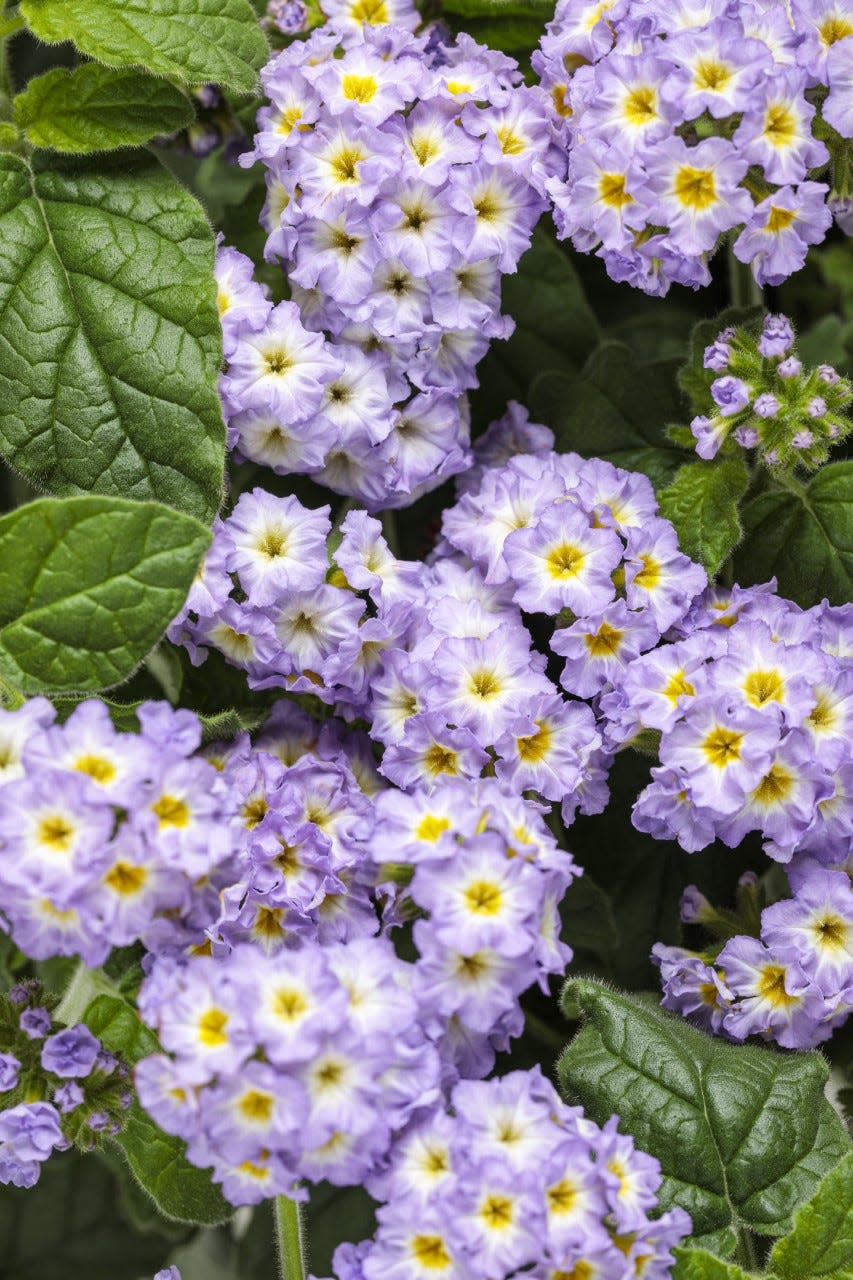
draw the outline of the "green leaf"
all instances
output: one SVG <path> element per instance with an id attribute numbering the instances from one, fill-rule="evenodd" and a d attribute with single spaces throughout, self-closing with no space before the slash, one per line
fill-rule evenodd
<path id="1" fill-rule="evenodd" d="M 531 417 L 549 425 L 555 432 L 558 450 L 573 450 L 587 457 L 602 457 L 623 468 L 644 471 L 658 488 L 669 483 L 685 459 L 684 451 L 673 446 L 663 431 L 668 422 L 682 417 L 683 407 L 675 384 L 676 362 L 664 361 L 641 365 L 631 350 L 623 343 L 605 342 L 594 353 L 579 376 L 545 372 L 534 383 L 530 392 Z"/>
<path id="2" fill-rule="evenodd" d="M 158 135 L 170 133 L 187 125 L 194 116 L 193 108 L 185 94 L 168 82 L 143 75 L 135 71 L 114 70 L 91 62 L 71 70 L 56 68 L 29 81 L 25 91 L 14 99 L 14 120 L 33 146 L 50 148 L 63 152 L 80 153 L 143 144 Z"/>
<path id="3" fill-rule="evenodd" d="M 792 1232 L 775 1244 L 769 1259 L 769 1266 L 781 1280 L 801 1280 L 805 1277 L 836 1277 L 840 1280 L 853 1276 L 853 1154 L 849 1154 L 825 1176 L 813 1198 L 797 1210 Z"/>
<path id="4" fill-rule="evenodd" d="M 578 277 L 568 256 L 540 226 L 534 233 L 531 248 L 522 256 L 517 274 L 504 277 L 502 289 L 502 310 L 516 321 L 516 329 L 507 342 L 495 342 L 479 367 L 480 387 L 472 398 L 476 416 L 485 425 L 493 418 L 503 414 L 510 398 L 527 404 L 527 393 L 534 378 L 544 370 L 554 369 L 572 373 L 578 373 L 599 340 L 598 324 L 586 300 Z"/>
<path id="5" fill-rule="evenodd" d="M 735 1264 L 724 1261 L 706 1250 L 699 1248 L 676 1248 L 674 1251 L 676 1263 L 672 1273 L 672 1280 L 750 1280 L 748 1274 Z"/>
<path id="6" fill-rule="evenodd" d="M 0 162 L 0 450 L 37 487 L 61 494 L 95 491 L 137 498 L 155 498 L 210 521 L 222 500 L 225 431 L 216 386 L 222 357 L 213 270 L 214 242 L 201 207 L 149 154 L 125 152 L 88 161 L 38 155 L 31 161 L 3 152 Z"/>
<path id="7" fill-rule="evenodd" d="M 213 82 L 244 94 L 258 90 L 257 71 L 268 58 L 268 48 L 248 0 L 60 0 L 22 0 L 20 11 L 37 37 L 51 44 L 69 40 L 90 57 L 111 67 L 141 66 L 160 76 L 172 77 L 191 85 Z"/>
<path id="8" fill-rule="evenodd" d="M 497 19 L 508 17 L 530 18 L 535 16 L 540 19 L 540 30 L 553 15 L 553 5 L 550 0 L 444 0 L 442 7 L 447 12 L 466 18 L 474 19 L 487 17 Z"/>
<path id="9" fill-rule="evenodd" d="M 748 487 L 749 475 L 743 459 L 737 456 L 693 462 L 681 467 L 672 483 L 659 493 L 661 515 L 672 522 L 677 532 L 681 549 L 692 559 L 703 564 L 712 579 L 740 541 L 743 533 L 737 507 Z"/>
<path id="10" fill-rule="evenodd" d="M 163 1132 L 135 1103 L 129 1112 L 125 1127 L 115 1140 L 123 1152 L 131 1171 L 144 1191 L 151 1197 L 160 1213 L 174 1221 L 210 1225 L 222 1222 L 232 1216 L 234 1211 L 211 1181 L 208 1172 L 190 1164 L 185 1157 L 186 1143 Z M 117 997 L 99 996 L 86 1009 L 83 1021 L 110 1051 L 120 1054 L 131 1064 L 160 1049 L 157 1039 L 127 1002 Z"/>
<path id="11" fill-rule="evenodd" d="M 777 576 L 779 593 L 808 608 L 825 597 L 838 606 L 849 601 L 853 592 L 853 460 L 828 464 L 804 486 L 791 481 L 791 488 L 774 487 L 751 500 L 742 509 L 745 538 L 735 557 L 735 578 L 744 585 Z"/>
<path id="12" fill-rule="evenodd" d="M 25 693 L 93 691 L 114 685 L 126 678 L 153 647 L 183 603 L 211 536 L 208 529 L 194 519 L 156 503 L 138 503 L 121 498 L 39 499 L 0 519 L 0 673 Z"/>
<path id="13" fill-rule="evenodd" d="M 27 1190 L 4 1186 L 0 1195 L 0 1274 L 4 1280 L 72 1280 L 78 1276 L 87 1280 L 138 1280 L 141 1275 L 151 1275 L 166 1263 L 175 1245 L 171 1231 L 163 1235 L 153 1221 L 147 1230 L 138 1230 L 120 1210 L 122 1203 L 120 1186 L 105 1162 L 93 1155 L 81 1155 L 74 1150 L 53 1156 L 43 1165 L 37 1186 Z"/>
<path id="14" fill-rule="evenodd" d="M 586 871 L 582 876 L 573 881 L 560 903 L 559 909 L 563 936 L 575 950 L 582 949 L 605 959 L 618 945 L 619 939 L 610 896 Z"/>
<path id="15" fill-rule="evenodd" d="M 567 983 L 564 997 L 589 1020 L 565 1051 L 558 1066 L 561 1083 L 570 1100 L 580 1102 L 599 1124 L 615 1113 L 640 1147 L 659 1159 L 664 1177 L 660 1197 L 662 1207 L 680 1204 L 691 1216 L 695 1235 L 747 1228 L 769 1236 L 784 1233 L 796 1208 L 813 1193 L 820 1178 L 850 1151 L 850 1139 L 822 1091 L 829 1072 L 825 1060 L 817 1053 L 784 1054 L 750 1044 L 734 1045 L 706 1034 L 647 1001 L 618 994 L 597 983 L 579 978 Z"/>

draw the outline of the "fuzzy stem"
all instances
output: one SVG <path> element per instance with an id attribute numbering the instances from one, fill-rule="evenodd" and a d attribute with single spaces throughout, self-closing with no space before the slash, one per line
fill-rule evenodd
<path id="1" fill-rule="evenodd" d="M 764 301 L 763 291 L 756 281 L 749 264 L 740 262 L 735 256 L 732 247 L 728 247 L 729 288 L 731 305 L 737 307 L 764 306 Z"/>
<path id="2" fill-rule="evenodd" d="M 284 1195 L 277 1195 L 274 1202 L 275 1235 L 279 1262 L 279 1271 L 281 1280 L 305 1280 L 306 1275 L 303 1226 L 300 1205 L 295 1201 Z"/>

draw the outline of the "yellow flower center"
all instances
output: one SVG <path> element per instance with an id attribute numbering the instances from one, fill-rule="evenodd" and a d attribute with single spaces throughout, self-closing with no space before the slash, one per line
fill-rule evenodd
<path id="1" fill-rule="evenodd" d="M 722 63 L 713 59 L 703 59 L 696 64 L 694 82 L 696 88 L 701 90 L 720 91 L 726 86 L 731 79 L 731 69 Z"/>
<path id="2" fill-rule="evenodd" d="M 740 759 L 742 742 L 745 734 L 718 724 L 706 737 L 702 744 L 702 749 L 709 763 L 718 768 L 726 768 Z"/>
<path id="3" fill-rule="evenodd" d="M 375 97 L 379 87 L 377 80 L 372 75 L 362 75 L 355 73 L 348 73 L 343 76 L 341 83 L 341 88 L 343 95 L 346 99 L 363 103 L 368 103 Z"/>
<path id="4" fill-rule="evenodd" d="M 350 9 L 350 16 L 355 21 L 372 25 L 381 25 L 389 23 L 389 14 L 385 0 L 355 0 Z"/>
<path id="5" fill-rule="evenodd" d="M 188 825 L 190 817 L 190 811 L 186 803 L 179 798 L 165 793 L 150 807 L 158 819 L 160 828 L 170 827 L 184 828 Z"/>
<path id="6" fill-rule="evenodd" d="M 415 837 L 422 841 L 433 843 L 437 841 L 441 835 L 451 828 L 448 817 L 426 814 L 415 830 Z"/>
<path id="7" fill-rule="evenodd" d="M 56 814 L 43 818 L 39 824 L 38 831 L 38 839 L 40 843 L 46 845 L 51 851 L 64 853 L 69 851 L 75 832 L 74 826 L 64 816 Z"/>
<path id="8" fill-rule="evenodd" d="M 651 556 L 644 554 L 640 556 L 642 567 L 634 576 L 633 584 L 648 591 L 655 590 L 661 579 L 661 564 Z"/>
<path id="9" fill-rule="evenodd" d="M 493 916 L 499 913 L 502 901 L 502 895 L 500 887 L 493 882 L 481 880 L 472 883 L 464 890 L 464 897 L 469 910 L 475 915 Z"/>
<path id="10" fill-rule="evenodd" d="M 658 118 L 657 103 L 657 95 L 653 86 L 637 86 L 626 96 L 623 108 L 623 113 L 630 124 L 639 127 L 645 126 Z"/>
<path id="11" fill-rule="evenodd" d="M 551 577 L 558 580 L 564 580 L 576 577 L 580 571 L 586 559 L 584 551 L 579 547 L 566 543 L 562 543 L 552 549 L 545 558 L 546 566 Z"/>
<path id="12" fill-rule="evenodd" d="M 760 707 L 771 701 L 779 701 L 784 693 L 784 681 L 778 670 L 760 670 L 751 672 L 744 682 L 743 687 L 749 701 L 754 705 Z"/>
<path id="13" fill-rule="evenodd" d="M 414 1258 L 422 1267 L 432 1270 L 444 1270 L 452 1265 L 452 1261 L 441 1236 L 430 1234 L 418 1234 L 411 1240 L 411 1251 Z"/>
<path id="14" fill-rule="evenodd" d="M 716 202 L 717 194 L 714 173 L 709 169 L 699 169 L 689 165 L 682 165 L 676 173 L 673 183 L 673 193 L 683 206 L 697 210 L 704 210 Z"/>
<path id="15" fill-rule="evenodd" d="M 784 103 L 775 103 L 768 108 L 765 118 L 764 135 L 773 146 L 782 147 L 790 145 L 796 137 L 796 120 L 794 115 Z"/>
<path id="16" fill-rule="evenodd" d="M 480 1209 L 480 1215 L 489 1229 L 494 1230 L 502 1230 L 512 1225 L 513 1217 L 513 1200 L 506 1196 L 493 1194 L 486 1197 Z"/>
<path id="17" fill-rule="evenodd" d="M 493 672 L 482 670 L 473 673 L 470 678 L 469 685 L 469 692 L 483 700 L 488 700 L 501 692 L 501 684 L 497 676 Z"/>
<path id="18" fill-rule="evenodd" d="M 775 1007 L 789 1007 L 799 1002 L 799 997 L 790 995 L 785 988 L 786 967 L 776 964 L 767 964 L 763 969 L 757 983 L 757 993 Z"/>
<path id="19" fill-rule="evenodd" d="M 584 639 L 591 657 L 602 658 L 610 656 L 615 656 L 618 652 L 624 632 L 611 626 L 607 622 L 603 622 L 595 633 L 585 635 Z"/>
<path id="20" fill-rule="evenodd" d="M 755 801 L 764 806 L 770 807 L 783 801 L 791 791 L 794 783 L 794 777 L 778 763 L 773 765 L 769 771 L 754 790 L 753 795 Z"/>
<path id="21" fill-rule="evenodd" d="M 516 744 L 519 757 L 524 763 L 531 764 L 541 762 L 547 755 L 551 748 L 553 740 L 553 733 L 547 722 L 537 720 L 537 733 L 517 738 Z"/>
<path id="22" fill-rule="evenodd" d="M 620 209 L 634 202 L 633 197 L 626 191 L 626 175 L 622 173 L 610 172 L 604 172 L 600 175 L 599 184 L 599 195 L 602 202 L 613 207 Z"/>
<path id="23" fill-rule="evenodd" d="M 145 867 L 134 865 L 124 861 L 118 861 L 104 877 L 104 882 L 117 893 L 123 896 L 130 896 L 139 892 L 147 881 L 148 873 Z"/>
<path id="24" fill-rule="evenodd" d="M 228 1038 L 224 1031 L 229 1020 L 227 1012 L 215 1007 L 206 1011 L 198 1021 L 198 1033 L 200 1041 L 208 1047 L 216 1047 L 227 1043 Z"/>
<path id="25" fill-rule="evenodd" d="M 424 765 L 430 776 L 436 776 L 443 773 L 453 776 L 458 773 L 458 756 L 456 752 L 435 742 L 427 751 L 424 758 Z"/>
<path id="26" fill-rule="evenodd" d="M 74 769 L 88 776 L 98 783 L 105 784 L 113 780 L 117 772 L 113 763 L 109 759 L 92 754 L 87 754 L 78 758 L 74 763 Z"/>
<path id="27" fill-rule="evenodd" d="M 284 1021 L 291 1022 L 297 1021 L 308 1010 L 308 1003 L 304 995 L 300 990 L 291 988 L 279 988 L 275 993 L 273 999 L 273 1013 Z"/>
<path id="28" fill-rule="evenodd" d="M 274 1106 L 274 1099 L 271 1094 L 250 1088 L 243 1096 L 238 1105 L 239 1109 L 248 1120 L 259 1123 L 266 1123 L 272 1114 Z"/>
<path id="29" fill-rule="evenodd" d="M 777 234 L 785 230 L 796 220 L 797 216 L 795 211 L 782 207 L 771 205 L 766 225 L 765 230 L 772 234 Z"/>

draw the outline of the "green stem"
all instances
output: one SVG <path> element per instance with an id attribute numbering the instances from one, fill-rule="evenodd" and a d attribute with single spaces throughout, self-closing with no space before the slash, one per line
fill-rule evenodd
<path id="1" fill-rule="evenodd" d="M 300 1205 L 295 1201 L 284 1195 L 278 1195 L 274 1202 L 275 1235 L 279 1261 L 280 1280 L 305 1280 L 306 1274 L 303 1227 Z"/>
<path id="2" fill-rule="evenodd" d="M 764 297 L 761 287 L 757 284 L 749 264 L 740 262 L 735 256 L 732 247 L 728 246 L 729 286 L 731 306 L 744 308 L 764 305 Z"/>
<path id="3" fill-rule="evenodd" d="M 738 1226 L 736 1230 L 738 1244 L 734 1260 L 747 1271 L 752 1272 L 758 1269 L 758 1257 L 751 1231 L 746 1226 Z"/>

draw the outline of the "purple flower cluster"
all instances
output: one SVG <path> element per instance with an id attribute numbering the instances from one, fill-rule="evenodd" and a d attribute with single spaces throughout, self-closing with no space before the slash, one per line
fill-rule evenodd
<path id="1" fill-rule="evenodd" d="M 656 1216 L 661 1178 L 658 1161 L 635 1148 L 632 1138 L 618 1134 L 615 1116 L 602 1128 L 585 1118 L 580 1108 L 567 1107 L 538 1069 L 484 1082 L 460 1082 L 446 1106 L 412 1122 L 393 1147 L 385 1168 L 369 1180 L 368 1188 L 380 1202 L 376 1236 L 357 1245 L 343 1244 L 335 1251 L 334 1266 L 338 1280 L 411 1280 L 432 1275 L 508 1280 L 512 1277 L 599 1276 L 661 1280 L 671 1274 L 673 1249 L 690 1230 L 690 1218 L 681 1208 Z"/>
<path id="2" fill-rule="evenodd" d="M 853 397 L 853 386 L 827 363 L 805 371 L 794 349 L 794 332 L 786 316 L 768 314 L 759 333 L 746 328 L 726 328 L 704 351 L 704 367 L 717 375 L 709 388 L 707 410 L 692 419 L 691 428 L 700 458 L 712 459 L 729 437 L 744 449 L 757 449 L 764 462 L 775 470 L 801 466 L 812 470 L 826 461 L 831 447 L 843 441 L 853 427 L 853 423 L 844 411 Z"/>
<path id="3" fill-rule="evenodd" d="M 757 283 L 777 285 L 803 265 L 809 245 L 823 240 L 837 205 L 843 229 L 849 228 L 849 177 L 844 156 L 852 133 L 853 15 L 848 0 L 733 0 L 713 5 L 696 0 L 674 0 L 666 5 L 649 0 L 561 0 L 534 59 L 562 158 L 547 186 L 559 232 L 583 252 L 596 251 L 612 278 L 663 295 L 673 282 L 696 288 L 710 283 L 707 261 L 725 234 L 732 235 L 734 256 L 751 265 Z M 815 179 L 831 164 L 832 187 Z"/>
<path id="4" fill-rule="evenodd" d="M 634 660 L 599 703 L 605 742 L 615 749 L 638 736 L 657 741 L 660 763 L 633 808 L 633 825 L 660 839 L 675 839 L 690 853 L 718 839 L 733 848 L 752 830 L 762 833 L 766 853 L 784 863 L 800 850 L 827 862 L 847 855 L 853 835 L 853 606 L 831 607 L 826 602 L 805 611 L 776 595 L 772 583 L 756 588 L 706 591 L 664 644 Z"/>
<path id="5" fill-rule="evenodd" d="M 17 945 L 32 958 L 78 954 L 91 966 L 101 964 L 111 949 L 146 937 L 156 917 L 166 927 L 168 915 L 177 931 L 199 912 L 205 919 L 217 892 L 209 878 L 236 848 L 227 793 L 215 768 L 195 753 L 201 741 L 201 725 L 193 712 L 172 710 L 166 703 L 149 703 L 139 707 L 140 734 L 116 732 L 104 703 L 94 700 L 82 703 L 62 725 L 55 723 L 56 711 L 46 699 L 36 698 L 17 711 L 0 711 L 0 823 L 2 916 Z"/>
<path id="6" fill-rule="evenodd" d="M 652 956 L 660 968 L 664 989 L 663 1004 L 712 1030 L 739 1041 L 756 1034 L 790 1048 L 810 1048 L 827 1039 L 853 1012 L 853 892 L 850 881 L 851 864 L 849 856 L 828 867 L 809 855 L 798 856 L 786 870 L 793 896 L 773 903 L 761 912 L 759 937 L 741 934 L 729 938 L 721 950 L 701 953 L 657 944 Z M 687 918 L 697 919 L 688 900 Z M 713 916 L 713 910 L 703 901 L 704 913 Z"/>
<path id="7" fill-rule="evenodd" d="M 304 473 L 374 509 L 405 505 L 470 463 L 466 391 L 478 385 L 475 368 L 492 338 L 508 336 L 513 323 L 500 315 L 500 276 L 515 271 L 546 202 L 541 193 L 550 139 L 545 111 L 537 92 L 524 86 L 515 61 L 462 35 L 447 45 L 401 27 L 343 21 L 350 4 L 336 4 L 333 23 L 290 45 L 267 66 L 262 79 L 272 105 L 261 111 L 254 149 L 244 161 L 260 160 L 268 170 L 267 257 L 286 266 L 291 299 L 273 307 L 251 276 L 251 264 L 233 250 L 221 251 L 218 269 L 227 366 L 220 389 L 236 454 L 284 473 Z"/>
<path id="8" fill-rule="evenodd" d="M 5 1050 L 0 1055 L 0 1184 L 31 1188 L 38 1180 L 43 1162 L 55 1151 L 67 1150 L 72 1144 L 89 1151 L 106 1135 L 116 1134 L 122 1126 L 123 1115 L 132 1102 L 127 1066 L 105 1050 L 100 1042 L 84 1024 L 55 1028 L 50 1011 L 51 1001 L 45 1002 L 39 983 L 16 984 L 0 1001 L 0 1040 Z"/>

